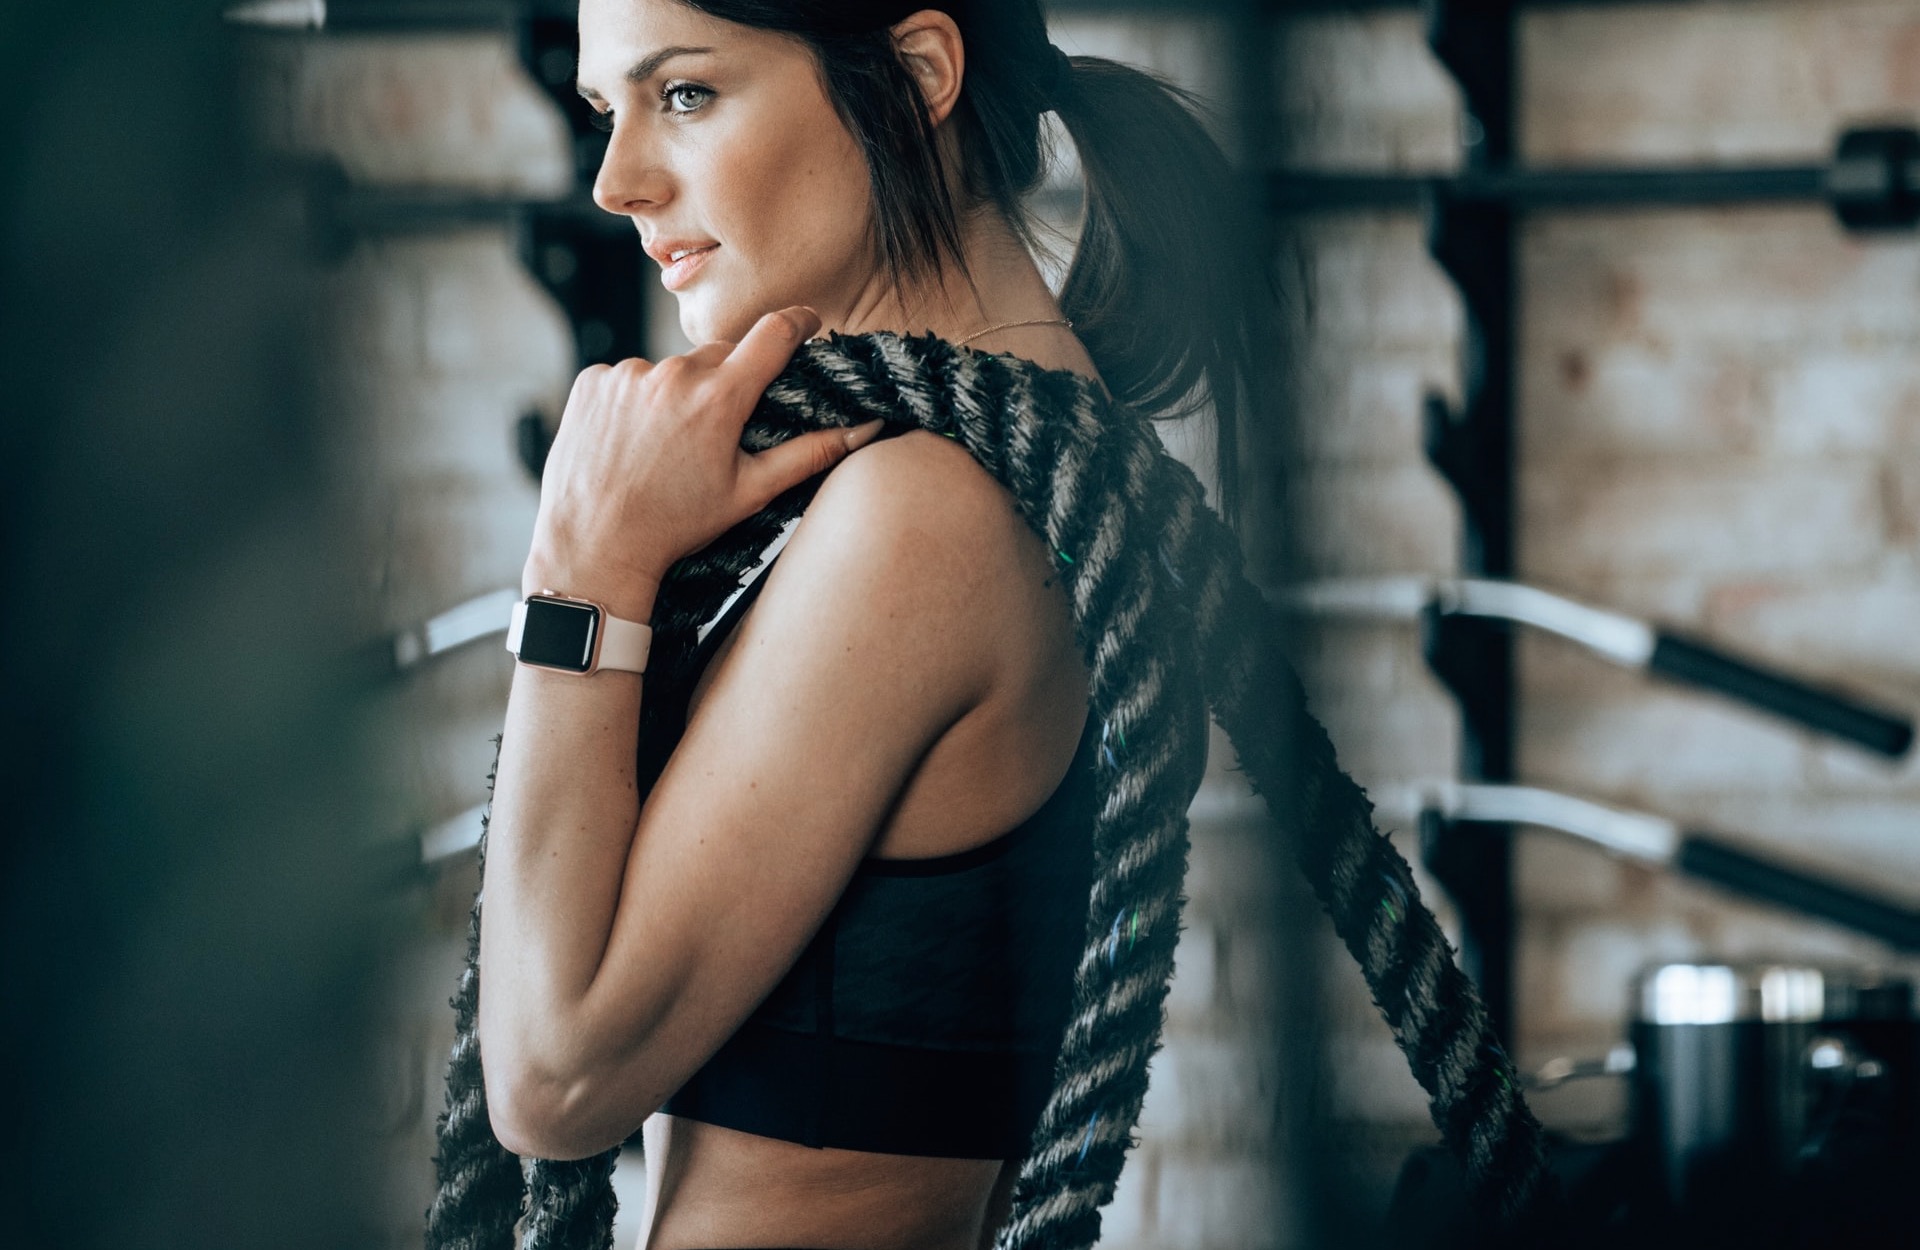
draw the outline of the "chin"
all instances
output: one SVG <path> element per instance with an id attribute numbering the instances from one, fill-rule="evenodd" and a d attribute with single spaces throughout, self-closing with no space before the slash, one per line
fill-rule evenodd
<path id="1" fill-rule="evenodd" d="M 764 315 L 803 301 L 793 300 L 775 303 L 744 305 L 709 298 L 685 299 L 680 306 L 680 323 L 683 334 L 695 345 L 716 341 L 739 342 Z"/>
<path id="2" fill-rule="evenodd" d="M 753 325 L 759 314 L 737 310 L 714 298 L 713 292 L 702 291 L 681 297 L 679 307 L 679 319 L 682 332 L 691 344 L 698 345 L 716 341 L 737 342 Z"/>

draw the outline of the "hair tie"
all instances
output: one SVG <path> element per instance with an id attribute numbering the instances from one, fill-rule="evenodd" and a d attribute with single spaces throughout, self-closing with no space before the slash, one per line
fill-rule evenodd
<path id="1" fill-rule="evenodd" d="M 1042 88 L 1042 109 L 1056 111 L 1069 92 L 1072 65 L 1068 54 L 1057 46 L 1049 43 L 1050 61 Z"/>

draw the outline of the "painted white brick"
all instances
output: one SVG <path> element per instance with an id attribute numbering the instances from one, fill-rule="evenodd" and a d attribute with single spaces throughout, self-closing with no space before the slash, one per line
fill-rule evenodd
<path id="1" fill-rule="evenodd" d="M 1154 1205 L 1157 1195 L 1159 1156 L 1155 1149 L 1143 1145 L 1130 1152 L 1117 1183 L 1113 1200 L 1102 1210 L 1100 1246 L 1114 1250 L 1153 1246 Z"/>
<path id="2" fill-rule="evenodd" d="M 1904 450 L 1883 457 L 1884 485 L 1889 513 L 1890 537 L 1897 545 L 1897 555 L 1908 563 L 1907 572 L 1920 572 L 1913 564 L 1920 555 L 1920 456 Z"/>
<path id="3" fill-rule="evenodd" d="M 1377 1028 L 1336 1032 L 1328 1039 L 1330 1112 L 1336 1119 L 1384 1123 L 1416 1123 L 1428 1119 L 1428 1097 L 1412 1076 L 1405 1057 L 1375 1012 Z"/>
<path id="4" fill-rule="evenodd" d="M 1287 24 L 1280 32 L 1273 76 L 1277 87 L 1276 157 L 1290 166 L 1301 167 L 1435 171 L 1456 168 L 1461 160 L 1460 89 L 1427 50 L 1422 21 L 1416 12 L 1390 12 L 1331 16 L 1313 15 Z"/>
<path id="5" fill-rule="evenodd" d="M 1254 1026 L 1277 1019 L 1283 989 L 1285 932 L 1270 921 L 1264 924 L 1240 924 L 1226 935 L 1222 950 L 1224 1007 L 1241 1023 Z M 1289 902 L 1298 907 L 1315 907 L 1303 886 Z"/>
<path id="6" fill-rule="evenodd" d="M 1877 455 L 1895 449 L 1911 451 L 1920 448 L 1920 365 L 1909 344 L 1889 344 L 1877 350 L 1826 349 L 1780 363 L 1768 376 L 1765 398 L 1766 444 L 1772 453 L 1781 457 L 1841 454 Z"/>
<path id="7" fill-rule="evenodd" d="M 1806 678 L 1840 686 L 1856 685 L 1859 693 L 1896 701 L 1920 692 L 1920 643 L 1920 579 L 1890 573 L 1847 579 L 1816 571 L 1813 575 L 1792 581 L 1769 579 L 1718 584 L 1708 596 L 1706 619 L 1713 637 L 1752 656 L 1767 658 Z"/>
<path id="8" fill-rule="evenodd" d="M 1815 159 L 1826 155 L 1840 126 L 1867 114 L 1911 113 L 1920 108 L 1920 77 L 1912 70 L 1920 51 L 1920 15 L 1900 0 L 1710 0 L 1678 6 L 1653 3 L 1605 8 L 1560 7 L 1528 11 L 1521 22 L 1522 145 L 1531 160 L 1547 162 Z"/>
<path id="9" fill-rule="evenodd" d="M 254 112 L 271 143 L 290 151 L 327 155 L 339 161 L 354 181 L 373 185 L 454 186 L 497 194 L 550 197 L 568 190 L 574 175 L 564 118 L 521 68 L 511 39 L 498 35 L 331 35 L 324 39 L 259 41 L 252 50 Z"/>
<path id="10" fill-rule="evenodd" d="M 1514 840 L 1514 890 L 1527 909 L 1557 912 L 1604 912 L 1622 907 L 1633 887 L 1632 876 L 1643 871 L 1572 839 L 1530 829 Z"/>
<path id="11" fill-rule="evenodd" d="M 1528 473 L 1565 475 L 1582 472 L 1581 466 L 1565 462 L 1579 458 L 1657 458 L 1747 453 L 1759 445 L 1764 374 L 1751 353 L 1733 346 L 1684 351 L 1669 345 L 1629 340 L 1575 344 L 1526 355 L 1522 368 L 1520 400 L 1525 415 L 1520 455 Z"/>
<path id="12" fill-rule="evenodd" d="M 1530 575 L 1566 584 L 1624 571 L 1691 572 L 1720 575 L 1793 574 L 1814 570 L 1845 574 L 1868 568 L 1886 552 L 1886 513 L 1878 465 L 1866 460 L 1806 460 L 1791 474 L 1749 462 L 1593 464 L 1584 472 L 1524 478 L 1520 488 L 1520 561 Z"/>
<path id="13" fill-rule="evenodd" d="M 1195 822 L 1191 830 L 1193 849 L 1186 881 L 1189 924 L 1206 920 L 1218 923 L 1241 917 L 1261 915 L 1271 904 L 1277 873 L 1291 868 L 1285 862 L 1272 826 L 1263 820 Z"/>
<path id="14" fill-rule="evenodd" d="M 1440 344 L 1457 342 L 1464 315 L 1458 292 L 1427 252 L 1422 225 L 1415 215 L 1406 213 L 1356 214 L 1318 216 L 1298 223 L 1295 242 L 1306 330 L 1322 343 L 1354 349 L 1425 352 Z"/>
<path id="15" fill-rule="evenodd" d="M 1156 1056 L 1151 1083 L 1141 1115 L 1141 1131 L 1165 1147 L 1174 1143 L 1253 1148 L 1271 1139 L 1274 1134 L 1277 1086 L 1275 1045 L 1267 1035 L 1257 1034 L 1247 1036 L 1183 1037 Z"/>
<path id="16" fill-rule="evenodd" d="M 1273 1160 L 1263 1157 L 1204 1157 L 1186 1156 L 1165 1158 L 1159 1171 L 1157 1202 L 1159 1245 L 1169 1250 L 1272 1250 L 1297 1243 L 1292 1212 L 1283 1188 L 1283 1177 Z"/>
<path id="17" fill-rule="evenodd" d="M 437 254 L 424 284 L 424 350 L 427 369 L 460 377 L 540 378 L 563 400 L 576 372 L 572 334 L 556 306 L 520 262 L 509 231 L 475 228 L 437 238 L 428 246 Z"/>
<path id="18" fill-rule="evenodd" d="M 400 484 L 414 479 L 461 478 L 496 489 L 503 498 L 537 497 L 538 485 L 518 458 L 515 428 L 520 415 L 537 410 L 553 421 L 554 388 L 529 375 L 504 382 L 497 379 L 444 375 L 418 379 L 404 390 L 394 385 L 366 387 L 351 416 L 365 434 L 360 454 L 376 458 L 386 479 Z"/>
<path id="19" fill-rule="evenodd" d="M 1409 624 L 1354 624 L 1342 622 L 1300 631 L 1295 637 L 1298 667 L 1308 694 L 1308 709 L 1327 727 L 1342 767 L 1366 788 L 1454 775 L 1459 757 L 1462 731 L 1457 701 L 1431 673 L 1420 651 L 1417 629 Z"/>
<path id="20" fill-rule="evenodd" d="M 1298 530 L 1293 536 L 1303 576 L 1415 573 L 1451 573 L 1457 569 L 1461 520 L 1457 498 L 1441 477 L 1422 462 L 1323 466 L 1293 483 L 1292 515 Z M 1248 545 L 1257 552 L 1263 546 L 1257 539 Z"/>
<path id="21" fill-rule="evenodd" d="M 1293 381 L 1292 418 L 1279 433 L 1287 438 L 1284 450 L 1304 461 L 1412 461 L 1422 459 L 1422 415 L 1425 395 L 1436 392 L 1456 402 L 1459 392 L 1458 361 L 1449 344 L 1438 340 L 1421 347 L 1383 348 L 1361 353 L 1323 343 L 1311 346 Z"/>
<path id="22" fill-rule="evenodd" d="M 538 499 L 521 490 L 508 494 L 488 484 L 461 478 L 422 477 L 397 487 L 385 502 L 381 580 L 394 624 L 411 623 L 444 610 L 476 594 L 517 585 L 531 539 Z"/>
<path id="23" fill-rule="evenodd" d="M 1818 740 L 1811 744 L 1808 789 L 1824 795 L 1895 796 L 1910 799 L 1920 795 L 1920 751 L 1911 750 L 1903 759 L 1891 760 L 1847 744 Z M 1895 708 L 1911 714 L 1920 713 L 1920 693 L 1907 686 L 1902 686 L 1899 697 L 1882 700 Z"/>
<path id="24" fill-rule="evenodd" d="M 404 796 L 393 803 L 396 828 L 382 832 L 398 833 L 406 822 L 434 823 L 485 800 L 485 780 L 494 758 L 493 737 L 500 732 L 501 717 L 512 676 L 512 657 L 505 652 L 500 638 L 494 636 L 442 656 L 397 681 L 380 695 L 381 724 L 375 735 L 380 744 L 379 768 Z"/>
<path id="25" fill-rule="evenodd" d="M 1809 745 L 1802 731 L 1778 726 L 1717 697 L 1649 686 L 1637 691 L 1530 688 L 1520 705 L 1518 758 L 1523 779 L 1622 806 L 1661 809 L 1663 795 L 1745 789 L 1777 796 L 1800 789 L 1809 775 Z"/>
<path id="26" fill-rule="evenodd" d="M 1167 1001 L 1167 1010 L 1175 1025 L 1205 1017 L 1212 1011 L 1218 996 L 1217 954 L 1219 935 L 1209 922 L 1188 923 L 1180 937 L 1175 955 L 1175 969 Z"/>
<path id="27" fill-rule="evenodd" d="M 1217 109 L 1228 99 L 1226 78 L 1228 26 L 1221 21 L 1161 16 L 1099 17 L 1073 14 L 1048 21 L 1049 38 L 1068 54 L 1107 57 L 1164 77 L 1197 94 Z"/>
<path id="28" fill-rule="evenodd" d="M 1848 237 L 1820 207 L 1743 207 L 1537 216 L 1528 221 L 1524 238 L 1524 301 L 1529 351 L 1561 352 L 1627 338 L 1696 351 L 1709 344 L 1753 351 L 1773 347 L 1795 357 L 1817 347 L 1872 347 L 1913 343 L 1920 314 L 1912 293 L 1920 276 L 1920 245 L 1906 236 Z"/>

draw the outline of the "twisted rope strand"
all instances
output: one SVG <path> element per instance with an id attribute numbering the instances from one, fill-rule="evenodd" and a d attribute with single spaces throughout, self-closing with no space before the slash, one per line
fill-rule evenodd
<path id="1" fill-rule="evenodd" d="M 1243 574 L 1237 538 L 1209 507 L 1193 472 L 1166 453 L 1145 417 L 1106 400 L 1090 381 L 1014 358 L 967 351 L 933 337 L 868 334 L 806 345 L 761 400 L 742 443 L 754 451 L 819 426 L 847 426 L 880 416 L 954 438 L 1008 489 L 1026 521 L 1053 549 L 1090 679 L 1089 713 L 1104 724 L 1085 941 L 1052 1089 L 1019 1172 L 1010 1219 L 997 1233 L 996 1250 L 1076 1250 L 1093 1245 L 1132 1140 L 1161 1028 L 1179 926 L 1189 845 L 1186 810 L 1205 772 L 1209 712 L 1229 734 L 1251 787 L 1266 800 L 1424 1090 L 1443 1140 L 1461 1161 L 1479 1210 L 1503 1228 L 1538 1215 L 1549 1195 L 1542 1136 L 1492 1035 L 1484 1007 L 1418 895 L 1406 862 L 1372 824 L 1370 803 L 1341 769 L 1295 675 L 1273 647 L 1278 623 Z M 473 1027 L 480 899 L 476 898 L 441 1135 L 441 1192 L 429 1225 L 428 1250 L 499 1250 L 521 1193 L 506 1194 L 486 1115 Z M 654 692 L 686 685 L 695 628 L 713 615 L 779 528 L 801 512 L 818 482 L 791 491 L 670 571 L 656 607 Z M 529 1164 L 528 1250 L 603 1250 L 612 1216 L 611 1153 L 574 1164 Z M 642 743 L 652 724 L 663 697 L 643 703 Z"/>

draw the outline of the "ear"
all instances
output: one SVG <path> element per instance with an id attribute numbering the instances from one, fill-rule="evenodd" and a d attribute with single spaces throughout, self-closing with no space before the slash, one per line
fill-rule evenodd
<path id="1" fill-rule="evenodd" d="M 949 116 L 956 103 L 964 80 L 965 58 L 963 41 L 955 20 L 945 12 L 928 9 L 915 12 L 891 26 L 897 52 L 920 88 L 933 124 L 937 126 Z"/>

